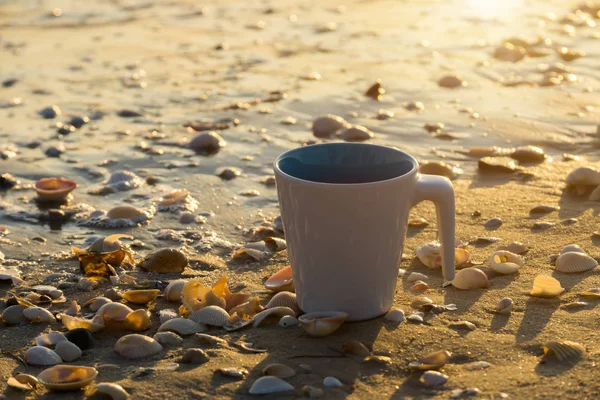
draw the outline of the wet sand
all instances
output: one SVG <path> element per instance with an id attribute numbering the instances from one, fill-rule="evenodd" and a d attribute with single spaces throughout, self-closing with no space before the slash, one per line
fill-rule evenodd
<path id="1" fill-rule="evenodd" d="M 331 112 L 376 133 L 372 143 L 396 146 L 424 161 L 439 160 L 460 166 L 465 172 L 454 181 L 457 200 L 457 238 L 466 241 L 479 236 L 498 236 L 502 241 L 485 247 L 467 246 L 472 256 L 490 276 L 490 288 L 470 291 L 442 287 L 441 272 L 428 269 L 414 257 L 414 248 L 437 238 L 433 205 L 420 204 L 410 214 L 433 222 L 423 230 L 409 229 L 401 268 L 426 274 L 431 288 L 425 295 L 440 304 L 456 303 L 458 310 L 427 317 L 424 325 L 404 322 L 394 328 L 381 319 L 344 325 L 336 333 L 323 339 L 310 338 L 299 328 L 281 328 L 274 323 L 229 334 L 216 328 L 208 332 L 233 342 L 246 341 L 269 349 L 266 354 L 249 354 L 234 347 L 207 349 L 211 361 L 196 367 L 181 364 L 175 372 L 167 369 L 182 356 L 180 347 L 140 361 L 124 360 L 111 349 L 122 333 L 95 333 L 99 344 L 74 363 L 83 365 L 118 364 L 121 368 L 101 370 L 97 382 L 118 382 L 135 398 L 249 398 L 248 389 L 269 362 L 284 362 L 298 372 L 290 381 L 297 393 L 270 397 L 299 398 L 303 384 L 321 387 L 324 376 L 337 376 L 344 384 L 344 389 L 326 389 L 325 398 L 449 398 L 453 389 L 478 388 L 484 398 L 592 398 L 600 389 L 595 367 L 599 360 L 597 299 L 581 309 L 567 310 L 564 306 L 580 299 L 577 292 L 600 286 L 597 270 L 571 275 L 554 273 L 548 257 L 575 242 L 597 258 L 599 241 L 593 238 L 600 203 L 563 192 L 566 175 L 577 166 L 598 166 L 598 28 L 573 24 L 574 34 L 559 21 L 580 2 L 505 1 L 498 9 L 471 1 L 431 1 L 318 2 L 260 4 L 178 1 L 173 3 L 101 2 L 93 6 L 72 0 L 54 4 L 31 2 L 0 3 L 0 59 L 2 66 L 0 150 L 14 144 L 16 154 L 0 161 L 0 173 L 11 173 L 21 181 L 21 187 L 0 193 L 0 223 L 10 231 L 0 237 L 3 265 L 19 264 L 27 285 L 40 284 L 50 272 L 80 273 L 77 260 L 71 256 L 70 245 L 81 245 L 89 235 L 131 234 L 145 246 L 134 248 L 137 259 L 160 247 L 182 247 L 192 260 L 201 257 L 210 244 L 222 243 L 207 252 L 223 258 L 227 264 L 214 267 L 195 262 L 181 274 L 160 276 L 134 271 L 140 282 L 202 276 L 209 285 L 226 273 L 233 285 L 244 281 L 248 292 L 262 289 L 262 278 L 287 264 L 285 251 L 264 262 L 242 264 L 230 260 L 231 252 L 251 240 L 246 231 L 261 225 L 270 226 L 279 213 L 275 189 L 261 183 L 277 154 L 315 139 L 310 127 L 314 118 Z M 53 231 L 45 224 L 17 221 L 17 208 L 38 216 L 31 183 L 46 176 L 65 176 L 78 182 L 73 203 L 105 210 L 124 203 L 147 209 L 155 199 L 175 189 L 187 188 L 207 216 L 205 224 L 181 225 L 177 213 L 156 213 L 149 224 L 131 229 L 99 229 L 70 222 Z M 50 394 L 41 388 L 27 395 L 5 387 L 7 378 L 18 371 L 37 375 L 43 368 L 24 365 L 19 359 L 40 332 L 63 329 L 61 324 L 0 325 L 0 391 L 8 398 L 84 398 L 84 393 Z M 526 165 L 526 173 L 489 175 L 478 172 L 477 161 L 458 152 L 472 147 L 513 146 L 539 145 L 550 158 L 538 165 Z M 187 121 L 222 122 L 229 126 L 220 132 L 228 145 L 212 156 L 197 155 L 184 144 L 196 134 L 183 127 Z M 440 348 L 454 353 L 451 362 L 441 370 L 450 378 L 442 387 L 425 388 L 407 364 Z M 553 39 L 546 57 L 527 57 L 514 64 L 491 56 L 504 39 L 518 36 L 533 41 L 540 36 Z M 499 276 L 485 268 L 494 249 L 517 239 L 529 246 L 525 266 L 515 275 Z M 586 345 L 589 355 L 574 365 L 538 364 L 544 342 L 567 339 Z M 120 169 L 159 179 L 157 184 L 98 197 L 87 193 Z M 342 356 L 341 345 L 350 338 L 360 340 L 378 354 L 391 356 L 392 365 L 373 365 Z M 558 298 L 540 299 L 528 296 L 534 277 L 541 274 L 553 275 L 568 290 Z M 542 69 L 561 61 L 577 79 L 542 88 Z M 546 231 L 534 232 L 528 210 L 539 204 L 560 205 L 560 210 L 540 218 L 557 224 Z M 412 314 L 411 302 L 417 297 L 404 277 L 399 279 L 394 306 Z M 65 136 L 58 136 L 56 124 L 86 114 L 92 121 Z M 65 290 L 65 296 L 82 304 L 111 286 L 106 280 L 94 291 Z M 251 374 L 241 382 L 214 373 L 215 368 L 243 365 Z M 453 89 L 438 87 L 437 79 L 456 72 L 469 86 Z M 586 56 L 566 63 L 553 51 L 561 45 L 586 52 Z M 443 140 L 423 129 L 425 123 L 443 122 L 454 140 Z M 490 312 L 502 297 L 512 297 L 516 308 L 509 317 Z M 242 176 L 227 182 L 214 174 L 220 167 L 238 167 Z M 386 91 L 379 102 L 363 94 L 379 78 Z M 153 312 L 153 327 L 143 334 L 153 336 L 160 324 L 154 311 L 175 306 L 160 298 Z M 46 147 L 61 140 L 67 149 L 58 159 L 45 156 Z M 42 119 L 37 111 L 55 104 L 63 111 L 55 119 Z M 497 231 L 486 231 L 482 223 L 491 217 L 501 217 L 504 223 Z M 450 323 L 466 320 L 477 325 L 473 332 L 448 327 Z M 468 371 L 471 361 L 486 361 L 492 364 L 486 370 Z M 392 110 L 394 118 L 377 120 L 378 109 Z M 422 111 L 408 111 L 406 102 L 422 101 Z M 124 108 L 141 114 L 128 119 L 116 115 Z M 190 336 L 182 347 L 203 347 Z M 563 152 L 582 157 L 580 161 L 564 161 Z M 560 220 L 574 217 L 579 222 L 565 227 Z M 48 16 L 54 7 L 62 8 L 62 17 Z M 241 192 L 257 189 L 258 197 L 241 196 Z M 180 240 L 162 240 L 166 229 Z M 294 125 L 281 123 L 287 116 L 298 120 Z M 67 305 L 55 305 L 52 312 L 63 311 Z"/>

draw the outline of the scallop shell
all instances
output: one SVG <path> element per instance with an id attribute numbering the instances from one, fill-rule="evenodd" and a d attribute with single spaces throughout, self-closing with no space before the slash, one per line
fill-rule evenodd
<path id="1" fill-rule="evenodd" d="M 562 254 L 557 258 L 556 263 L 556 271 L 564 273 L 576 273 L 581 272 L 588 271 L 595 268 L 599 263 L 593 258 L 586 254 L 577 252 L 568 252 Z"/>
<path id="2" fill-rule="evenodd" d="M 556 360 L 560 362 L 569 363 L 574 363 L 586 355 L 586 350 L 584 346 L 578 343 L 570 341 L 555 341 L 544 344 L 543 348 L 544 354 L 542 358 L 544 362 Z"/>
<path id="3" fill-rule="evenodd" d="M 147 357 L 161 352 L 163 348 L 157 341 L 150 337 L 138 334 L 130 334 L 120 338 L 116 343 L 114 347 L 115 351 L 126 358 L 135 359 Z"/>
<path id="4" fill-rule="evenodd" d="M 513 273 L 519 270 L 524 264 L 524 259 L 520 256 L 514 253 L 504 250 L 499 250 L 494 252 L 490 258 L 490 265 L 491 269 L 501 274 L 508 274 Z"/>
<path id="5" fill-rule="evenodd" d="M 41 335 L 34 339 L 37 346 L 51 347 L 62 341 L 67 341 L 68 339 L 61 332 L 51 331 L 46 334 Z"/>
<path id="6" fill-rule="evenodd" d="M 296 373 L 294 369 L 287 365 L 279 363 L 271 363 L 264 368 L 262 372 L 264 376 L 275 376 L 283 379 L 290 378 L 296 375 Z"/>
<path id="7" fill-rule="evenodd" d="M 366 141 L 373 138 L 375 135 L 370 130 L 363 126 L 358 125 L 354 125 L 351 127 L 338 131 L 336 134 L 339 138 L 347 142 L 357 142 Z"/>
<path id="8" fill-rule="evenodd" d="M 289 315 L 287 315 L 280 318 L 278 325 L 282 327 L 286 327 L 295 326 L 299 324 L 299 322 L 297 318 L 293 316 Z"/>
<path id="9" fill-rule="evenodd" d="M 106 304 L 110 303 L 113 301 L 111 299 L 104 297 L 95 297 L 97 298 L 93 298 L 84 304 L 83 307 L 89 307 L 92 311 L 97 312 L 100 308 Z"/>
<path id="10" fill-rule="evenodd" d="M 425 275 L 417 272 L 411 272 L 406 279 L 406 281 L 411 283 L 414 282 L 421 280 L 421 281 L 429 279 L 427 278 L 429 277 Z"/>
<path id="11" fill-rule="evenodd" d="M 458 177 L 463 171 L 459 168 L 440 161 L 435 161 L 431 162 L 428 162 L 420 165 L 418 170 L 420 174 L 436 175 L 445 177 L 451 179 Z"/>
<path id="12" fill-rule="evenodd" d="M 346 342 L 342 345 L 342 349 L 344 353 L 356 356 L 363 358 L 367 356 L 371 353 L 369 349 L 361 342 L 357 340 L 351 340 Z"/>
<path id="13" fill-rule="evenodd" d="M 585 250 L 584 250 L 579 246 L 575 244 L 569 244 L 571 245 L 567 245 L 562 248 L 560 253 L 561 255 L 565 253 L 572 252 L 574 252 L 586 254 Z"/>
<path id="14" fill-rule="evenodd" d="M 169 331 L 162 331 L 157 333 L 152 337 L 164 347 L 171 346 L 180 346 L 183 342 L 183 338 L 173 332 Z"/>
<path id="15" fill-rule="evenodd" d="M 287 244 L 285 240 L 280 238 L 274 237 L 268 237 L 263 240 L 265 244 L 268 249 L 274 252 L 278 252 L 287 249 Z"/>
<path id="16" fill-rule="evenodd" d="M 55 318 L 53 314 L 49 311 L 43 308 L 39 307 L 30 307 L 32 308 L 27 308 L 23 310 L 23 315 L 30 321 L 34 323 L 44 323 L 55 322 Z"/>
<path id="17" fill-rule="evenodd" d="M 255 381 L 249 389 L 249 393 L 255 395 L 268 394 L 286 392 L 295 390 L 293 386 L 285 381 L 275 376 L 263 376 Z"/>
<path id="18" fill-rule="evenodd" d="M 38 346 L 34 346 L 27 350 L 24 355 L 24 359 L 26 363 L 33 365 L 38 365 L 45 366 L 54 365 L 62 363 L 62 360 L 58 354 L 52 350 L 46 347 Z"/>
<path id="19" fill-rule="evenodd" d="M 134 310 L 122 303 L 111 302 L 104 305 L 98 309 L 95 316 L 99 316 L 103 321 L 124 321 L 129 314 L 134 311 Z"/>
<path id="20" fill-rule="evenodd" d="M 403 310 L 397 309 L 393 309 L 395 310 L 390 310 L 384 317 L 385 320 L 395 324 L 399 324 L 405 320 L 405 315 Z"/>
<path id="21" fill-rule="evenodd" d="M 300 314 L 300 309 L 297 300 L 296 294 L 291 292 L 281 291 L 273 296 L 270 300 L 265 307 L 267 309 L 281 306 L 290 308 L 296 312 L 296 314 Z"/>
<path id="22" fill-rule="evenodd" d="M 156 299 L 161 290 L 155 289 L 146 289 L 144 290 L 130 290 L 122 293 L 122 298 L 129 302 L 136 304 L 146 304 Z"/>
<path id="23" fill-rule="evenodd" d="M 14 325 L 22 323 L 26 321 L 26 319 L 24 315 L 24 311 L 26 307 L 19 305 L 13 305 L 6 308 L 2 313 L 2 319 L 5 323 L 10 325 Z"/>
<path id="24" fill-rule="evenodd" d="M 454 278 L 451 283 L 455 288 L 462 290 L 470 290 L 484 288 L 488 288 L 488 279 L 485 273 L 480 270 L 475 268 L 470 267 L 461 270 L 457 272 Z"/>
<path id="25" fill-rule="evenodd" d="M 226 141 L 216 132 L 211 131 L 209 132 L 203 132 L 195 136 L 190 140 L 189 144 L 189 148 L 199 153 L 212 153 L 217 151 L 221 148 L 226 146 Z"/>
<path id="26" fill-rule="evenodd" d="M 271 275 L 264 283 L 264 286 L 268 289 L 275 292 L 287 291 L 291 292 L 295 292 L 295 288 L 293 278 L 291 266 L 288 266 Z"/>
<path id="27" fill-rule="evenodd" d="M 273 307 L 260 312 L 254 316 L 251 320 L 254 328 L 259 327 L 266 318 L 277 316 L 282 317 L 287 315 L 292 316 L 296 316 L 295 311 L 287 307 L 279 306 L 277 307 Z"/>
<path id="28" fill-rule="evenodd" d="M 82 356 L 82 350 L 73 343 L 69 341 L 62 341 L 57 343 L 54 349 L 55 353 L 59 355 L 62 360 L 66 362 L 70 362 L 74 361 Z"/>
<path id="29" fill-rule="evenodd" d="M 224 298 L 219 296 L 210 288 L 204 286 L 201 279 L 197 278 L 188 281 L 183 287 L 182 296 L 182 304 L 192 312 L 197 311 L 208 306 L 217 306 L 223 308 L 226 306 L 226 302 Z"/>
<path id="30" fill-rule="evenodd" d="M 553 278 L 548 276 L 540 275 L 535 278 L 533 283 L 533 287 L 530 293 L 531 296 L 540 297 L 554 297 L 558 296 L 566 290 L 562 288 L 559 281 Z"/>
<path id="31" fill-rule="evenodd" d="M 229 310 L 229 314 L 232 315 L 236 314 L 241 317 L 246 319 L 251 318 L 255 315 L 263 310 L 263 308 L 260 303 L 260 298 L 256 297 L 244 303 L 236 306 Z"/>
<path id="32" fill-rule="evenodd" d="M 141 268 L 150 272 L 165 273 L 182 273 L 188 264 L 188 260 L 185 254 L 178 249 L 170 248 L 164 248 L 156 251 L 146 256 L 139 265 Z"/>
<path id="33" fill-rule="evenodd" d="M 39 180 L 35 184 L 35 188 L 38 200 L 43 201 L 64 201 L 69 195 L 77 186 L 75 181 L 65 178 L 44 178 Z"/>
<path id="34" fill-rule="evenodd" d="M 171 331 L 183 336 L 191 335 L 197 333 L 206 331 L 207 329 L 205 325 L 199 324 L 190 319 L 180 318 L 174 318 L 165 322 L 159 327 L 158 332 Z"/>
<path id="35" fill-rule="evenodd" d="M 113 383 L 107 383 L 97 383 L 95 389 L 95 393 L 99 393 L 105 395 L 109 397 L 113 400 L 126 400 L 130 399 L 130 396 L 126 390 L 120 385 Z"/>
<path id="36" fill-rule="evenodd" d="M 320 337 L 329 335 L 339 329 L 348 316 L 348 313 L 333 311 L 331 312 L 318 312 L 303 314 L 299 319 L 300 324 L 309 335 Z"/>
<path id="37" fill-rule="evenodd" d="M 174 302 L 181 302 L 182 295 L 184 286 L 187 282 L 187 280 L 180 279 L 175 281 L 170 282 L 165 289 L 164 294 L 167 301 Z"/>
<path id="38" fill-rule="evenodd" d="M 497 314 L 504 315 L 509 315 L 513 309 L 514 307 L 514 301 L 510 298 L 502 298 L 504 299 L 500 300 L 496 306 L 495 311 Z"/>
<path id="39" fill-rule="evenodd" d="M 429 354 L 423 357 L 418 361 L 409 363 L 409 368 L 417 370 L 437 370 L 442 368 L 450 359 L 452 354 L 449 352 L 444 350 L 440 350 Z"/>
<path id="40" fill-rule="evenodd" d="M 330 114 L 326 115 L 328 116 L 319 117 L 314 120 L 312 126 L 312 130 L 315 137 L 322 138 L 328 138 L 341 129 L 346 128 L 350 125 L 341 117 Z"/>
<path id="41" fill-rule="evenodd" d="M 516 241 L 509 243 L 509 245 L 503 246 L 498 247 L 498 250 L 503 250 L 508 251 L 512 253 L 519 254 L 519 255 L 524 253 L 528 251 L 528 250 L 527 246 L 520 242 Z"/>
<path id="42" fill-rule="evenodd" d="M 152 325 L 150 318 L 150 314 L 147 310 L 143 309 L 138 309 L 128 314 L 123 324 L 125 329 L 137 332 L 142 331 L 149 329 Z"/>
<path id="43" fill-rule="evenodd" d="M 201 324 L 214 326 L 221 327 L 227 324 L 229 318 L 229 314 L 223 308 L 216 306 L 211 305 L 203 308 L 190 314 L 189 319 L 197 323 Z"/>
<path id="44" fill-rule="evenodd" d="M 59 314 L 60 319 L 63 324 L 68 330 L 72 330 L 80 328 L 86 329 L 92 332 L 96 332 L 103 329 L 104 325 L 101 321 L 94 319 L 95 320 L 90 320 L 78 317 L 72 317 L 65 314 Z"/>
<path id="45" fill-rule="evenodd" d="M 170 309 L 164 309 L 159 311 L 159 319 L 161 324 L 165 323 L 166 322 L 171 319 L 177 318 L 178 314 L 176 310 Z"/>
<path id="46" fill-rule="evenodd" d="M 98 372 L 95 368 L 89 367 L 70 365 L 57 365 L 41 372 L 37 377 L 40 383 L 41 383 L 48 389 L 58 391 L 69 391 L 78 390 L 88 385 L 96 379 Z"/>

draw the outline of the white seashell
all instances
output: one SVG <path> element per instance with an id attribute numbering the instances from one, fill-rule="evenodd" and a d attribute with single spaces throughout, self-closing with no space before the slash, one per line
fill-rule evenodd
<path id="1" fill-rule="evenodd" d="M 571 244 L 563 247 L 560 253 L 561 254 L 567 253 L 570 252 L 574 252 L 586 254 L 585 250 L 584 250 L 579 246 L 575 244 Z"/>
<path id="2" fill-rule="evenodd" d="M 158 332 L 162 332 L 169 331 L 174 332 L 182 336 L 185 336 L 206 331 L 207 327 L 192 320 L 183 318 L 174 318 L 166 321 L 159 327 Z"/>
<path id="3" fill-rule="evenodd" d="M 162 331 L 156 333 L 153 337 L 154 341 L 155 340 L 164 347 L 173 346 L 180 346 L 183 342 L 183 338 L 171 331 Z"/>
<path id="4" fill-rule="evenodd" d="M 429 278 L 425 275 L 417 272 L 411 272 L 406 279 L 407 282 L 415 282 L 420 280 L 423 281 L 428 279 Z"/>
<path id="5" fill-rule="evenodd" d="M 565 181 L 567 185 L 578 186 L 600 186 L 600 172 L 594 168 L 588 167 L 579 167 L 574 170 L 566 177 Z"/>
<path id="6" fill-rule="evenodd" d="M 420 379 L 421 383 L 428 387 L 441 385 L 446 383 L 448 379 L 448 376 L 437 371 L 427 371 L 423 373 Z"/>
<path id="7" fill-rule="evenodd" d="M 503 222 L 501 218 L 492 218 L 488 220 L 482 225 L 487 229 L 490 230 L 494 230 L 499 228 L 502 224 Z"/>
<path id="8" fill-rule="evenodd" d="M 465 368 L 470 371 L 482 370 L 491 367 L 492 364 L 488 363 L 490 362 L 481 361 L 474 361 L 476 362 L 472 362 L 465 365 Z"/>
<path id="9" fill-rule="evenodd" d="M 121 355 L 127 358 L 134 359 L 147 357 L 161 352 L 163 348 L 157 341 L 150 337 L 138 334 L 130 334 L 120 338 L 116 343 L 114 347 L 114 350 Z"/>
<path id="10" fill-rule="evenodd" d="M 319 117 L 314 120 L 312 126 L 312 130 L 315 137 L 322 138 L 326 138 L 332 136 L 333 134 L 341 129 L 348 127 L 350 125 L 341 117 L 330 114 L 326 115 L 328 116 Z"/>
<path id="11" fill-rule="evenodd" d="M 470 267 L 461 270 L 457 272 L 454 278 L 451 283 L 455 288 L 462 290 L 470 290 L 488 287 L 488 279 L 485 273 L 478 269 Z"/>
<path id="12" fill-rule="evenodd" d="M 553 278 L 548 276 L 540 275 L 535 278 L 533 283 L 533 287 L 530 293 L 530 295 L 537 297 L 554 297 L 558 296 L 566 290 L 562 288 L 559 281 Z"/>
<path id="13" fill-rule="evenodd" d="M 95 297 L 97 298 L 93 298 L 83 305 L 83 307 L 89 307 L 92 311 L 96 312 L 103 306 L 108 303 L 112 303 L 110 302 L 114 301 L 106 297 Z"/>
<path id="14" fill-rule="evenodd" d="M 52 299 L 56 299 L 60 298 L 63 294 L 62 290 L 60 290 L 53 286 L 43 285 L 37 285 L 33 287 L 32 286 L 32 290 L 40 294 L 46 295 L 52 298 Z"/>
<path id="15" fill-rule="evenodd" d="M 45 334 L 38 336 L 35 340 L 36 346 L 51 347 L 62 341 L 67 341 L 67 339 L 61 332 L 52 331 Z"/>
<path id="16" fill-rule="evenodd" d="M 267 248 L 272 251 L 275 252 L 283 251 L 287 248 L 287 244 L 285 240 L 277 237 L 268 237 L 264 239 L 264 242 Z"/>
<path id="17" fill-rule="evenodd" d="M 290 315 L 286 315 L 281 318 L 278 324 L 279 326 L 284 327 L 296 326 L 300 323 L 296 317 Z"/>
<path id="18" fill-rule="evenodd" d="M 251 322 L 253 323 L 253 327 L 256 328 L 260 326 L 264 320 L 270 317 L 282 317 L 287 315 L 292 316 L 296 315 L 295 311 L 287 307 L 278 306 L 276 307 L 270 308 L 260 312 L 253 317 L 252 316 Z"/>
<path id="19" fill-rule="evenodd" d="M 588 271 L 595 268 L 598 264 L 598 263 L 595 259 L 584 253 L 574 252 L 569 252 L 561 254 L 557 259 L 556 262 L 556 271 L 564 273 L 576 273 L 581 272 Z"/>
<path id="20" fill-rule="evenodd" d="M 263 376 L 254 382 L 249 390 L 249 393 L 255 395 L 277 393 L 285 392 L 294 390 L 294 387 L 290 384 L 279 378 L 274 376 Z"/>
<path id="21" fill-rule="evenodd" d="M 490 258 L 490 265 L 491 269 L 501 274 L 508 274 L 513 273 L 519 270 L 524 264 L 524 259 L 520 256 L 514 253 L 504 250 L 499 250 L 494 252 Z"/>
<path id="22" fill-rule="evenodd" d="M 510 298 L 503 298 L 503 299 L 499 301 L 494 311 L 498 314 L 505 315 L 509 315 L 513 309 L 514 307 L 514 301 Z"/>
<path id="23" fill-rule="evenodd" d="M 419 359 L 419 361 L 411 362 L 408 367 L 415 370 L 436 370 L 442 368 L 450 359 L 452 355 L 449 351 L 441 350 L 429 354 Z"/>
<path id="24" fill-rule="evenodd" d="M 348 316 L 348 314 L 344 312 L 339 312 L 333 311 L 331 312 L 317 312 L 304 314 L 298 318 L 300 323 L 300 324 L 309 335 L 319 337 L 328 335 L 336 331 L 341 326 Z"/>
<path id="25" fill-rule="evenodd" d="M 327 388 L 343 388 L 344 386 L 342 382 L 338 379 L 334 377 L 330 376 L 324 378 L 323 382 L 323 386 Z"/>
<path id="26" fill-rule="evenodd" d="M 522 254 L 528 251 L 528 248 L 523 243 L 516 241 L 515 241 L 507 245 L 498 247 L 498 250 L 504 250 L 517 254 Z"/>
<path id="27" fill-rule="evenodd" d="M 287 307 L 292 309 L 296 314 L 300 314 L 300 310 L 295 293 L 283 291 L 274 295 L 272 299 L 271 299 L 264 308 L 269 309 L 275 307 Z"/>
<path id="28" fill-rule="evenodd" d="M 59 364 L 63 361 L 58 354 L 52 350 L 46 347 L 38 346 L 34 346 L 26 351 L 24 355 L 24 359 L 26 363 L 34 365 L 39 365 L 46 366 Z"/>
<path id="29" fill-rule="evenodd" d="M 57 343 L 54 349 L 55 352 L 59 355 L 62 360 L 66 362 L 70 362 L 74 361 L 82 356 L 82 352 L 80 348 L 72 342 L 68 341 L 62 341 Z"/>
<path id="30" fill-rule="evenodd" d="M 120 385 L 113 383 L 108 383 L 104 382 L 102 383 L 98 383 L 95 388 L 97 393 L 100 393 L 109 397 L 113 400 L 126 400 L 130 399 L 130 396 L 126 390 Z"/>
<path id="31" fill-rule="evenodd" d="M 159 319 L 161 324 L 163 324 L 168 321 L 168 320 L 173 319 L 178 317 L 178 314 L 176 310 L 170 309 L 164 309 L 159 311 Z"/>
<path id="32" fill-rule="evenodd" d="M 419 323 L 423 323 L 424 321 L 424 313 L 422 312 L 419 312 L 412 314 L 407 317 L 407 320 L 411 322 Z"/>
<path id="33" fill-rule="evenodd" d="M 69 391 L 78 390 L 88 385 L 95 380 L 98 372 L 95 368 L 89 367 L 70 365 L 57 365 L 41 372 L 36 378 L 48 389 L 58 391 Z"/>
<path id="34" fill-rule="evenodd" d="M 262 371 L 263 375 L 268 376 L 275 376 L 283 379 L 290 378 L 296 375 L 296 373 L 294 369 L 284 364 L 278 363 L 273 363 L 266 366 Z"/>
<path id="35" fill-rule="evenodd" d="M 7 386 L 18 390 L 22 390 L 26 391 L 33 390 L 39 383 L 37 378 L 29 374 L 17 373 L 14 377 L 10 377 L 7 381 Z"/>
<path id="36" fill-rule="evenodd" d="M 395 310 L 390 310 L 384 317 L 385 320 L 393 323 L 398 324 L 404 321 L 405 319 L 405 314 L 403 310 L 397 309 L 393 309 Z"/>
<path id="37" fill-rule="evenodd" d="M 36 323 L 42 323 L 55 322 L 55 318 L 53 314 L 49 311 L 43 308 L 39 307 L 30 307 L 32 308 L 27 308 L 23 310 L 23 315 L 30 321 Z"/>
<path id="38" fill-rule="evenodd" d="M 172 302 L 181 302 L 181 299 L 184 285 L 187 283 L 187 280 L 179 279 L 181 280 L 171 281 L 165 289 L 164 294 L 167 301 Z"/>
<path id="39" fill-rule="evenodd" d="M 96 316 L 100 317 L 103 321 L 124 321 L 129 314 L 134 311 L 134 310 L 122 303 L 110 302 L 100 307 L 96 313 Z"/>
<path id="40" fill-rule="evenodd" d="M 203 308 L 190 314 L 189 319 L 199 324 L 215 326 L 220 327 L 226 325 L 229 319 L 229 314 L 223 308 L 216 306 L 212 305 Z"/>
<path id="41" fill-rule="evenodd" d="M 249 373 L 247 369 L 243 368 L 233 367 L 226 367 L 224 368 L 220 368 L 214 371 L 221 374 L 222 375 L 235 378 L 241 379 L 245 378 L 248 374 Z"/>

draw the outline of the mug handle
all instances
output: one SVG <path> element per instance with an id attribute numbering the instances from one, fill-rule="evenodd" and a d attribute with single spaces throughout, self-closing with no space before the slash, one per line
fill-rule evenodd
<path id="1" fill-rule="evenodd" d="M 452 183 L 448 178 L 435 175 L 431 175 L 417 174 L 417 181 L 415 193 L 413 201 L 413 206 L 425 200 L 429 200 L 435 203 L 437 214 L 438 228 L 442 251 L 442 273 L 445 281 L 450 281 L 454 279 L 455 271 L 455 197 Z"/>

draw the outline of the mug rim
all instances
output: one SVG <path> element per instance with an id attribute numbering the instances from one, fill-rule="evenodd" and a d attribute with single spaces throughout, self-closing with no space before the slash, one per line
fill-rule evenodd
<path id="1" fill-rule="evenodd" d="M 392 150 L 402 154 L 404 156 L 412 162 L 412 168 L 406 173 L 387 179 L 369 182 L 353 183 L 334 183 L 314 181 L 298 178 L 283 171 L 279 166 L 282 159 L 297 151 L 305 148 L 303 147 L 295 148 L 286 151 L 277 156 L 273 163 L 274 172 L 279 175 L 293 181 L 310 184 L 327 186 L 350 187 L 364 186 L 388 183 L 395 182 L 416 174 L 418 166 L 418 161 L 411 155 L 394 147 L 368 143 L 331 142 L 333 143 L 320 143 L 307 146 L 308 147 L 319 146 L 351 146 L 374 147 L 388 150 Z"/>

